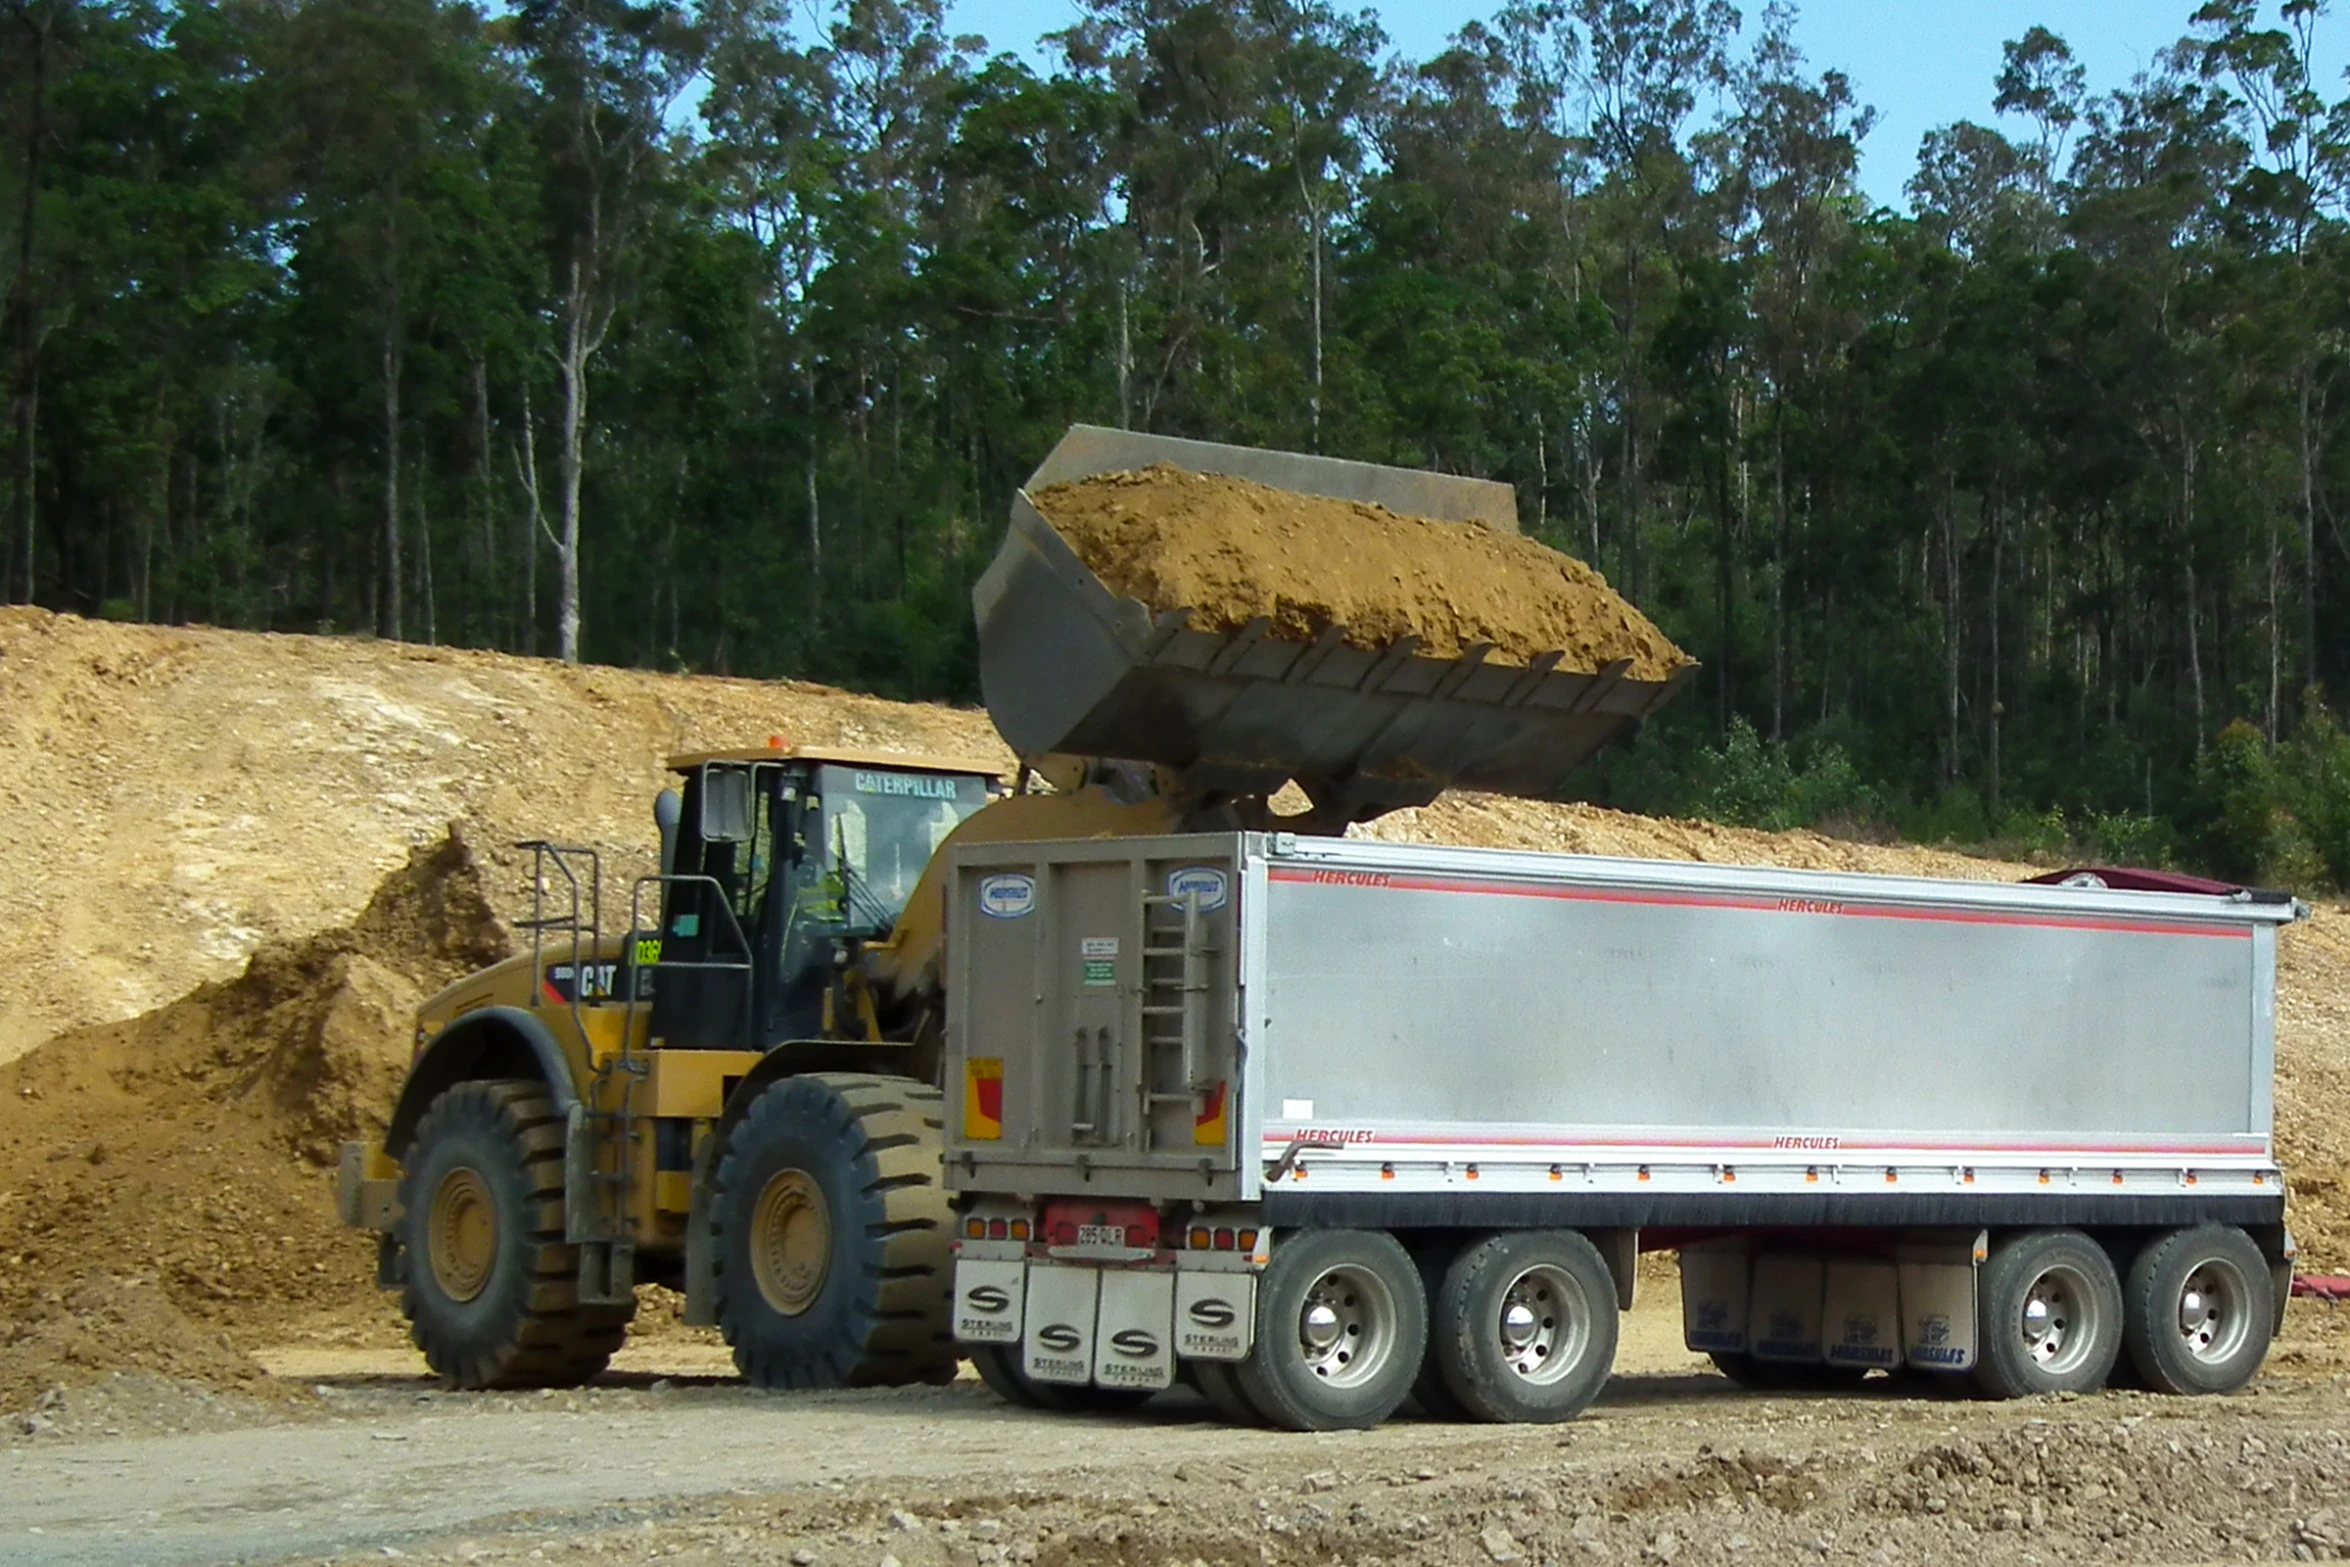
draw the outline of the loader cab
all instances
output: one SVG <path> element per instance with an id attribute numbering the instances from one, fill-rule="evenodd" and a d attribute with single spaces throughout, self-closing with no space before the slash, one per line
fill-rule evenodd
<path id="1" fill-rule="evenodd" d="M 652 971 L 652 1035 L 672 1048 L 766 1049 L 784 1040 L 823 1037 L 827 996 L 862 944 L 888 937 L 933 854 L 958 825 L 990 800 L 998 775 L 983 765 L 813 748 L 687 756 L 671 762 L 683 785 L 674 827 L 665 829 L 663 898 L 658 928 L 637 933 L 635 957 Z"/>

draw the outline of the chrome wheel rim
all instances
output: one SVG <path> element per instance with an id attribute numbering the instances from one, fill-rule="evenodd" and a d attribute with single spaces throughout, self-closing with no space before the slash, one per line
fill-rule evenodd
<path id="1" fill-rule="evenodd" d="M 2182 1347 L 2191 1358 L 2203 1364 L 2225 1364 L 2240 1352 L 2251 1328 L 2250 1292 L 2240 1270 L 2223 1258 L 2206 1258 L 2191 1269 L 2181 1286 L 2174 1319 Z"/>
<path id="2" fill-rule="evenodd" d="M 2017 1324 L 2027 1357 L 2041 1370 L 2054 1378 L 2071 1374 L 2087 1362 L 2103 1340 L 2101 1310 L 2094 1284 L 2080 1269 L 2061 1263 L 2039 1273 L 2025 1293 Z"/>
<path id="3" fill-rule="evenodd" d="M 1562 1269 L 1550 1264 L 1536 1264 L 1521 1271 L 1504 1290 L 1495 1325 L 1501 1360 L 1519 1380 L 1535 1385 L 1551 1385 L 1567 1376 L 1582 1359 L 1590 1332 L 1590 1311 L 1581 1286 Z"/>
<path id="4" fill-rule="evenodd" d="M 1378 1376 L 1392 1355 L 1397 1337 L 1397 1309 L 1394 1295 L 1384 1280 L 1367 1268 L 1344 1263 L 1323 1272 L 1307 1290 L 1297 1318 L 1297 1344 L 1305 1364 L 1320 1380 L 1333 1387 L 1358 1386 Z"/>

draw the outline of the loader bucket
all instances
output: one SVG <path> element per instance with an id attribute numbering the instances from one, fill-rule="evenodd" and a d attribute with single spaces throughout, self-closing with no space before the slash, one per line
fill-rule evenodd
<path id="1" fill-rule="evenodd" d="M 1557 652 L 1519 663 L 1491 662 L 1483 645 L 1446 659 L 1422 656 L 1410 635 L 1367 650 L 1330 625 L 1309 641 L 1283 640 L 1265 617 L 1233 630 L 1195 629 L 1191 605 L 1149 605 L 1114 594 L 1034 507 L 1029 496 L 1049 485 L 1164 464 L 1312 495 L 1375 503 L 1400 514 L 1516 531 L 1514 494 L 1509 485 L 1424 472 L 1078 426 L 1065 437 L 1013 501 L 1007 539 L 974 590 L 984 701 L 1004 739 L 1025 759 L 1060 753 L 1150 762 L 1173 771 L 1193 795 L 1267 796 L 1291 779 L 1357 819 L 1431 800 L 1451 787 L 1543 799 L 1563 797 L 1576 770 L 1671 697 L 1695 666 L 1663 681 L 1628 679 L 1628 660 L 1594 671 L 1566 671 Z"/>

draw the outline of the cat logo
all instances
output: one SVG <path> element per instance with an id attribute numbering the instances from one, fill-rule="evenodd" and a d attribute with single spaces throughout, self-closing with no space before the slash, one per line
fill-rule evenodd
<path id="1" fill-rule="evenodd" d="M 1237 1313 L 1229 1302 L 1213 1298 L 1202 1298 L 1192 1302 L 1188 1308 L 1188 1315 L 1193 1322 L 1204 1328 L 1215 1330 L 1230 1329 L 1237 1319 Z"/>
<path id="2" fill-rule="evenodd" d="M 970 1289 L 965 1296 L 966 1305 L 973 1310 L 984 1314 L 993 1315 L 1001 1314 L 1009 1309 L 1011 1302 L 1009 1293 L 1000 1287 L 983 1285 Z"/>
<path id="3" fill-rule="evenodd" d="M 1075 1352 L 1082 1344 L 1082 1335 L 1071 1325 L 1055 1323 L 1036 1330 L 1034 1337 L 1042 1347 L 1057 1354 L 1066 1355 Z"/>
<path id="4" fill-rule="evenodd" d="M 1156 1356 L 1160 1350 L 1157 1340 L 1147 1332 L 1139 1328 L 1128 1328 L 1113 1334 L 1110 1340 L 1112 1348 L 1119 1354 L 1135 1359 L 1148 1359 Z"/>

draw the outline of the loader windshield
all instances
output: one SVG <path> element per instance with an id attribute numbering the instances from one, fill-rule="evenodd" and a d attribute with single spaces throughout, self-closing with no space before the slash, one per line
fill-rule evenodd
<path id="1" fill-rule="evenodd" d="M 843 923 L 854 934 L 879 934 L 894 924 L 935 851 L 964 819 L 988 802 L 986 779 L 976 776 L 888 771 L 829 765 L 820 768 L 819 785 L 823 801 L 826 885 L 840 898 Z"/>

